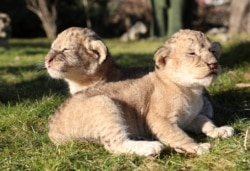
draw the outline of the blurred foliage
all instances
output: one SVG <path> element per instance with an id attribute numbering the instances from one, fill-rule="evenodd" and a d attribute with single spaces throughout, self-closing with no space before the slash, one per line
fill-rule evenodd
<path id="1" fill-rule="evenodd" d="M 150 11 L 147 5 L 148 0 L 132 1 L 102 0 L 88 0 L 88 6 L 84 7 L 82 0 L 57 0 L 57 14 L 58 12 L 57 23 L 58 33 L 65 29 L 69 27 L 74 26 L 86 27 L 87 15 L 91 21 L 92 29 L 95 31 L 102 37 L 112 37 L 121 35 L 125 31 L 138 20 L 148 23 L 150 19 Z M 12 37 L 20 38 L 45 37 L 41 22 L 37 16 L 27 9 L 26 4 L 26 0 L 1 0 L 0 5 L 0 11 L 8 14 L 11 18 L 12 33 Z"/>
<path id="2" fill-rule="evenodd" d="M 44 37 L 45 35 L 44 31 L 43 31 L 41 23 L 38 17 L 26 8 L 26 0 L 1 0 L 0 5 L 1 3 L 0 11 L 9 14 L 12 20 L 12 37 L 23 37 L 27 38 L 34 37 Z M 86 27 L 86 22 L 84 8 L 81 0 L 70 0 L 72 1 L 64 0 L 57 1 L 58 21 L 57 19 L 58 32 L 60 32 L 66 28 L 72 26 L 77 26 Z M 106 15 L 104 10 L 105 8 L 104 3 L 105 5 L 106 0 L 93 1 L 94 3 L 89 10 L 94 27 L 95 28 L 102 33 L 104 23 Z"/>

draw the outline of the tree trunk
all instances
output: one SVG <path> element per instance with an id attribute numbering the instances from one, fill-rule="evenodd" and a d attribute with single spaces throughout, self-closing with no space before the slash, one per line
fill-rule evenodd
<path id="1" fill-rule="evenodd" d="M 164 0 L 151 0 L 152 13 L 153 19 L 151 25 L 151 33 L 150 31 L 151 36 L 157 36 L 161 37 L 166 35 L 166 15 L 166 1 Z"/>
<path id="2" fill-rule="evenodd" d="M 169 37 L 174 33 L 176 32 L 183 27 L 182 22 L 182 16 L 183 6 L 185 2 L 184 1 L 186 0 L 170 0 L 170 6 L 168 10 L 169 10 L 168 15 L 168 32 L 167 36 L 169 36 Z"/>
<path id="3" fill-rule="evenodd" d="M 86 19 L 86 24 L 89 29 L 90 27 L 91 29 L 92 25 L 89 15 L 89 7 L 88 0 L 82 0 L 82 1 L 84 8 Z"/>
<path id="4" fill-rule="evenodd" d="M 250 0 L 240 0 L 240 3 L 239 0 L 232 0 L 231 3 L 231 10 L 229 24 L 229 33 L 231 34 L 235 34 L 243 32 L 249 32 L 250 23 L 249 19 L 250 11 Z"/>
<path id="5" fill-rule="evenodd" d="M 29 0 L 31 1 L 27 1 L 27 8 L 38 16 L 42 23 L 42 25 L 47 37 L 51 39 L 53 39 L 56 37 L 57 29 L 56 23 L 57 15 L 56 4 L 56 0 L 53 2 L 50 1 L 52 0 Z"/>
<path id="6" fill-rule="evenodd" d="M 151 36 L 155 36 L 154 35 L 162 37 L 163 36 L 170 36 L 177 31 L 183 27 L 182 21 L 183 7 L 186 0 L 151 0 L 152 10 L 152 14 L 153 18 L 150 32 Z"/>

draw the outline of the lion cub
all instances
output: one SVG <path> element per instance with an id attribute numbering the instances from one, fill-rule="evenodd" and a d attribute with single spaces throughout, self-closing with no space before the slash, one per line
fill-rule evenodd
<path id="1" fill-rule="evenodd" d="M 141 77 L 152 70 L 149 68 L 122 68 L 116 65 L 112 59 L 107 47 L 98 35 L 93 31 L 87 28 L 75 27 L 70 27 L 59 34 L 53 42 L 51 46 L 51 50 L 47 54 L 45 58 L 45 64 L 47 71 L 52 78 L 61 79 L 65 80 L 68 83 L 70 92 L 72 94 L 85 89 L 92 86 L 100 85 L 107 82 L 124 80 L 126 79 L 137 78 Z M 209 100 L 209 94 L 203 96 L 204 103 L 202 111 L 200 113 L 212 118 L 213 114 L 213 109 L 211 104 L 211 100 Z M 221 47 L 218 43 L 214 43 L 211 48 L 217 57 L 220 57 L 221 53 Z"/>
<path id="2" fill-rule="evenodd" d="M 220 71 L 220 66 L 215 55 L 211 49 L 213 45 L 202 32 L 189 30 L 181 30 L 173 35 L 162 47 L 157 50 L 154 56 L 155 66 L 155 70 L 138 79 L 128 80 L 108 83 L 95 87 L 91 87 L 72 96 L 64 102 L 50 119 L 49 126 L 49 138 L 56 144 L 60 144 L 74 140 L 91 140 L 103 144 L 106 149 L 114 153 L 134 153 L 140 155 L 155 155 L 161 152 L 165 144 L 180 152 L 194 153 L 199 155 L 208 152 L 210 148 L 210 143 L 197 143 L 183 131 L 186 130 L 203 133 L 210 137 L 217 138 L 215 137 L 226 138 L 232 136 L 234 131 L 231 127 L 227 126 L 217 127 L 205 115 L 198 115 L 203 106 L 202 93 L 204 87 L 209 85 L 214 82 Z M 133 139 L 139 136 L 157 139 L 155 141 L 138 141 Z"/>
<path id="3" fill-rule="evenodd" d="M 122 80 L 129 78 L 136 78 L 146 74 L 150 70 L 146 68 L 128 68 L 124 69 L 116 65 L 113 60 L 106 46 L 98 35 L 93 31 L 87 28 L 74 27 L 70 27 L 59 34 L 52 44 L 50 50 L 47 54 L 45 58 L 45 66 L 49 75 L 53 78 L 60 79 L 64 79 L 68 83 L 70 92 L 72 94 L 85 89 L 89 87 L 102 84 L 106 82 Z"/>

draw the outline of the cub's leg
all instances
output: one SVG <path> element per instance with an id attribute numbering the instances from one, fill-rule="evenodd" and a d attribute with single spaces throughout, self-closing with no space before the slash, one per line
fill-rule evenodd
<path id="1" fill-rule="evenodd" d="M 49 124 L 49 137 L 54 143 L 59 144 L 69 141 L 76 140 L 93 140 L 102 143 L 107 150 L 114 153 L 135 153 L 139 155 L 155 155 L 159 153 L 163 149 L 163 145 L 157 141 L 136 141 L 129 139 L 130 133 L 127 132 L 127 128 L 129 127 L 129 123 L 125 121 L 123 116 L 124 114 L 118 106 L 113 100 L 106 96 L 95 96 L 87 98 L 82 96 L 79 94 L 74 96 L 64 103 L 55 114 L 52 118 Z"/>
<path id="2" fill-rule="evenodd" d="M 169 118 L 162 117 L 160 116 L 156 116 L 156 114 L 152 115 L 151 114 L 151 119 L 149 116 L 149 122 L 150 128 L 153 133 L 160 141 L 161 142 L 173 148 L 178 152 L 185 153 L 185 152 L 190 153 L 194 153 L 200 155 L 204 153 L 208 153 L 211 146 L 209 143 L 197 143 L 190 137 L 180 128 L 178 127 L 177 123 L 173 122 L 171 122 Z"/>
<path id="3" fill-rule="evenodd" d="M 197 115 L 195 119 L 192 121 L 190 125 L 187 129 L 195 132 L 200 133 L 201 132 L 210 137 L 215 138 L 219 137 L 220 138 L 226 138 L 230 137 L 234 134 L 234 130 L 232 127 L 228 126 L 216 127 L 211 120 L 206 117 L 207 116 L 201 115 Z"/>

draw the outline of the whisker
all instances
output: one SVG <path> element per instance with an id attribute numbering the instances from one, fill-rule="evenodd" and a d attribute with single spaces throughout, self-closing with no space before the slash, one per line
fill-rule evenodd
<path id="1" fill-rule="evenodd" d="M 47 70 L 46 69 L 44 62 L 43 61 L 41 62 L 38 64 L 37 64 L 35 69 L 39 71 L 43 70 Z"/>

